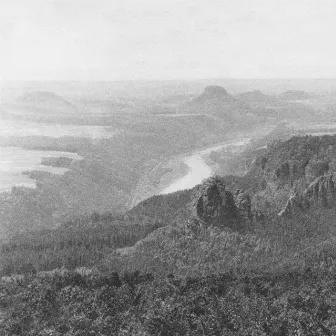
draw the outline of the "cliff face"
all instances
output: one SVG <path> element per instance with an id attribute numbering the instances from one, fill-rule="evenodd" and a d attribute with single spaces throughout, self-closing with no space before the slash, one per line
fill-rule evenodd
<path id="1" fill-rule="evenodd" d="M 252 220 L 251 201 L 251 197 L 246 192 L 239 190 L 237 190 L 235 197 L 235 203 L 238 209 L 240 217 L 246 221 L 250 221 Z"/>
<path id="2" fill-rule="evenodd" d="M 267 159 L 264 158 L 264 160 L 261 164 L 261 168 L 264 172 L 264 177 L 268 183 L 273 184 L 276 189 L 284 188 L 282 187 L 287 186 L 292 187 L 294 183 L 300 179 L 305 179 L 308 183 L 314 180 L 318 177 L 328 173 L 329 169 L 329 163 L 325 161 L 321 160 L 311 159 L 291 159 L 279 164 L 273 169 L 269 169 L 267 165 Z"/>
<path id="3" fill-rule="evenodd" d="M 312 204 L 320 205 L 326 207 L 331 207 L 335 205 L 335 185 L 334 181 L 335 175 L 330 173 L 329 175 L 321 176 L 311 183 L 303 193 L 303 198 L 308 201 Z"/>
<path id="4" fill-rule="evenodd" d="M 285 216 L 289 216 L 293 215 L 297 212 L 306 210 L 313 206 L 331 207 L 335 206 L 335 202 L 336 198 L 335 189 L 334 174 L 328 174 L 317 178 L 311 183 L 308 186 L 302 193 L 297 192 L 292 194 L 289 198 L 284 208 L 278 215 L 282 217 Z"/>
<path id="5" fill-rule="evenodd" d="M 279 181 L 280 186 L 282 181 L 292 181 L 302 177 L 308 177 L 312 179 L 322 175 L 335 166 L 336 160 L 336 136 L 323 136 L 319 137 L 307 136 L 301 137 L 297 136 L 283 142 L 275 141 L 268 145 L 265 154 L 255 159 L 252 170 L 262 172 L 268 180 L 272 179 L 276 182 Z"/>
<path id="6" fill-rule="evenodd" d="M 241 182 L 237 187 L 244 186 L 252 196 L 255 209 L 270 215 L 277 213 L 281 216 L 293 214 L 313 206 L 332 207 L 334 203 L 335 194 L 334 187 L 336 172 L 336 136 L 323 136 L 319 137 L 307 136 L 302 137 L 295 137 L 283 142 L 277 141 L 270 143 L 261 155 L 254 159 L 249 170 L 246 175 L 241 178 Z M 255 181 L 260 181 L 256 185 Z"/>
<path id="7" fill-rule="evenodd" d="M 236 230 L 244 229 L 248 225 L 248 221 L 252 219 L 251 208 L 251 200 L 248 194 L 237 190 L 236 196 L 226 189 L 224 181 L 217 177 L 212 177 L 207 180 L 199 187 L 194 196 L 193 211 L 195 217 L 201 220 L 204 225 L 209 226 L 211 225 L 223 228 L 227 227 Z"/>

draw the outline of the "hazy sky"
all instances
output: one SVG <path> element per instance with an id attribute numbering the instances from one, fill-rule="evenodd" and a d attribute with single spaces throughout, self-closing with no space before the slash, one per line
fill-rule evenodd
<path id="1" fill-rule="evenodd" d="M 44 79 L 103 80 L 138 79 L 169 79 L 223 77 L 336 77 L 336 0 L 58 0 L 0 0 L 0 79 L 13 79 L 36 80 Z"/>

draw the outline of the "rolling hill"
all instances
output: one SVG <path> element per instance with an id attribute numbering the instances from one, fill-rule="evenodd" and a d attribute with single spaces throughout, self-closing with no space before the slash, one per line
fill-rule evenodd
<path id="1" fill-rule="evenodd" d="M 16 103 L 20 106 L 28 109 L 35 112 L 40 113 L 50 113 L 71 114 L 78 113 L 78 108 L 74 104 L 60 96 L 52 92 L 46 91 L 34 91 L 23 95 L 16 99 Z"/>

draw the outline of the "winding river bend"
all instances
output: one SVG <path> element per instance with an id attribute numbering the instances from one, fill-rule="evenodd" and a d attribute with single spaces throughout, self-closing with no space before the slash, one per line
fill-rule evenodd
<path id="1" fill-rule="evenodd" d="M 214 175 L 214 171 L 212 167 L 205 162 L 204 156 L 209 154 L 213 152 L 219 151 L 225 149 L 230 150 L 230 152 L 237 152 L 243 150 L 250 141 L 250 138 L 242 138 L 232 141 L 213 146 L 209 148 L 197 151 L 193 153 L 182 158 L 183 163 L 187 165 L 189 170 L 187 174 L 173 182 L 160 192 L 160 194 L 165 194 L 172 193 L 177 191 L 186 189 L 190 189 L 199 184 L 205 179 L 210 177 Z"/>

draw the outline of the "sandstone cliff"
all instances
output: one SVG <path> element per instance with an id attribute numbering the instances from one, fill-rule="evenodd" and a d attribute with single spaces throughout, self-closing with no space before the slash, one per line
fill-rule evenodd
<path id="1" fill-rule="evenodd" d="M 288 199 L 287 203 L 283 209 L 278 215 L 282 217 L 295 215 L 299 211 L 303 211 L 308 209 L 313 206 L 331 207 L 335 206 L 335 189 L 334 174 L 327 174 L 329 175 L 320 176 L 311 183 L 308 186 L 302 193 L 298 192 L 294 192 Z"/>
<path id="2" fill-rule="evenodd" d="M 224 180 L 216 176 L 207 180 L 201 185 L 200 185 L 195 193 L 193 205 L 193 213 L 195 217 L 199 219 L 204 225 L 209 226 L 211 225 L 223 228 L 230 228 L 234 230 L 240 230 L 246 228 L 252 217 L 251 208 L 251 200 L 249 195 L 241 191 L 237 191 L 236 196 L 226 189 Z"/>

